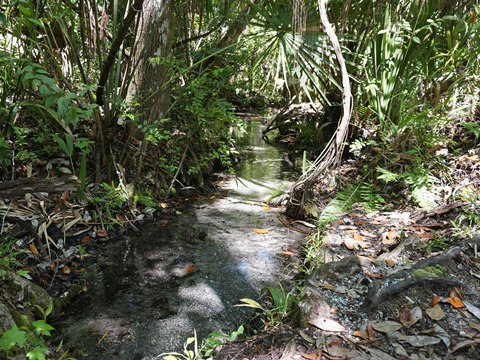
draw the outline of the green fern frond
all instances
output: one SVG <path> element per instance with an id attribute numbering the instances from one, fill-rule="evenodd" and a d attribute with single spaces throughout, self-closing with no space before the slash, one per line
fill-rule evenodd
<path id="1" fill-rule="evenodd" d="M 369 182 L 363 182 L 359 184 L 349 184 L 343 189 L 336 194 L 334 199 L 332 199 L 322 212 L 319 218 L 319 223 L 324 223 L 325 221 L 336 217 L 343 212 L 348 211 L 356 203 L 366 212 L 372 212 L 378 210 L 385 201 L 373 184 Z"/>
<path id="2" fill-rule="evenodd" d="M 377 177 L 377 179 L 382 180 L 386 183 L 388 183 L 400 180 L 403 176 L 402 175 L 391 172 L 379 166 L 377 166 L 376 171 L 381 174 Z"/>

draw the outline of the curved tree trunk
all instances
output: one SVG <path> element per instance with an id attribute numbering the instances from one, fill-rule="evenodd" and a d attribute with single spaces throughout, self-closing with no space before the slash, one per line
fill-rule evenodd
<path id="1" fill-rule="evenodd" d="M 330 140 L 325 148 L 312 165 L 309 170 L 296 181 L 290 192 L 290 202 L 288 205 L 288 213 L 295 217 L 299 217 L 303 216 L 303 204 L 308 200 L 309 196 L 308 192 L 311 186 L 326 170 L 340 165 L 350 121 L 352 104 L 352 97 L 349 77 L 338 39 L 333 28 L 328 19 L 326 6 L 327 0 L 318 0 L 321 22 L 333 46 L 341 72 L 342 78 L 343 94 L 343 114 L 335 133 Z"/>

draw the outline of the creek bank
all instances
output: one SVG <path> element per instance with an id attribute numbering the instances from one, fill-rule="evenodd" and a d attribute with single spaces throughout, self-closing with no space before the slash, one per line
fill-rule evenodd
<path id="1" fill-rule="evenodd" d="M 166 219 L 148 224 L 137 233 L 127 234 L 122 240 L 106 243 L 87 275 L 89 289 L 65 310 L 65 315 L 54 324 L 64 339 L 66 346 L 72 348 L 78 358 L 93 359 L 153 359 L 163 352 L 181 350 L 185 341 L 195 330 L 199 341 L 213 331 L 232 332 L 252 318 L 253 310 L 233 306 L 243 297 L 258 298 L 261 289 L 266 286 L 278 286 L 278 282 L 293 278 L 292 253 L 299 253 L 305 235 L 293 230 L 281 213 L 284 208 L 268 206 L 265 202 L 277 188 L 288 189 L 289 180 L 295 175 L 283 171 L 282 152 L 262 142 L 260 121 L 249 121 L 248 138 L 241 143 L 245 157 L 239 168 L 237 177 L 221 176 L 217 183 L 218 192 L 192 203 Z"/>

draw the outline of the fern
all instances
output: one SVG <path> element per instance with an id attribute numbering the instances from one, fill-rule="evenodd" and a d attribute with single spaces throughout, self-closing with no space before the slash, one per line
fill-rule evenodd
<path id="1" fill-rule="evenodd" d="M 382 180 L 386 183 L 394 182 L 399 180 L 403 178 L 404 177 L 400 174 L 397 174 L 389 171 L 379 166 L 377 166 L 376 171 L 381 174 L 377 177 L 377 179 Z"/>
<path id="2" fill-rule="evenodd" d="M 358 204 L 365 212 L 372 212 L 378 210 L 385 201 L 373 184 L 369 182 L 361 182 L 363 183 L 350 184 L 346 185 L 344 189 L 338 191 L 336 195 L 324 209 L 320 215 L 319 220 L 320 223 L 324 223 L 336 217 L 340 214 L 351 209 L 354 204 Z"/>

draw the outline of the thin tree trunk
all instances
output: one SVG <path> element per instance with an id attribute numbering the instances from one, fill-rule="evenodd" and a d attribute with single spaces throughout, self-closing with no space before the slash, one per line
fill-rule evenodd
<path id="1" fill-rule="evenodd" d="M 308 198 L 307 192 L 313 183 L 328 169 L 340 165 L 346 139 L 351 116 L 352 98 L 349 76 L 346 67 L 345 61 L 341 51 L 340 43 L 331 24 L 330 24 L 327 13 L 327 0 L 318 0 L 321 22 L 331 42 L 335 52 L 342 76 L 343 96 L 343 114 L 341 119 L 334 134 L 325 148 L 315 161 L 310 168 L 292 187 L 290 193 L 291 195 L 289 207 L 290 207 L 289 213 L 299 216 L 303 215 L 303 205 Z"/>

